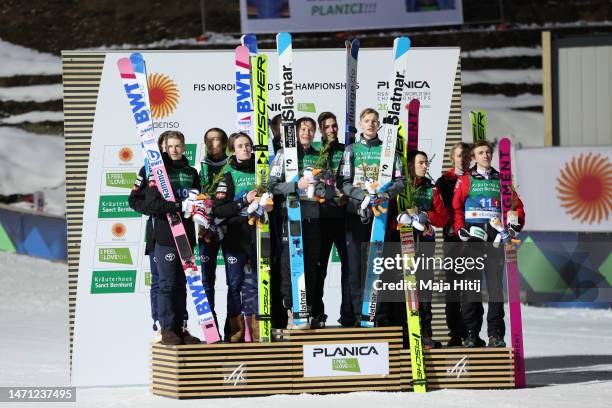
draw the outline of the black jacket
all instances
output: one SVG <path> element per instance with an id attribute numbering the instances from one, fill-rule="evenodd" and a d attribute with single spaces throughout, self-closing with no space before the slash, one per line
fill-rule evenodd
<path id="1" fill-rule="evenodd" d="M 153 225 L 152 238 L 153 242 L 165 246 L 175 246 L 174 238 L 167 219 L 167 214 L 172 213 L 179 213 L 192 248 L 195 244 L 195 228 L 192 218 L 184 219 L 181 209 L 181 202 L 186 196 L 185 192 L 178 190 L 193 189 L 200 190 L 200 178 L 195 168 L 189 166 L 187 159 L 183 156 L 181 160 L 173 161 L 165 152 L 162 155 L 167 173 L 175 172 L 182 173 L 193 180 L 190 186 L 186 186 L 181 189 L 177 186 L 172 186 L 176 202 L 167 201 L 161 196 L 155 183 L 150 181 L 145 186 L 144 191 L 145 197 L 143 214 L 153 215 Z"/>
<path id="2" fill-rule="evenodd" d="M 250 254 L 255 238 L 255 227 L 248 224 L 248 218 L 241 214 L 248 206 L 242 199 L 235 201 L 235 185 L 231 173 L 226 172 L 223 179 L 218 186 L 214 198 L 213 214 L 216 217 L 225 219 L 225 223 L 227 228 L 223 241 L 224 247 L 228 249 Z M 254 154 L 248 161 L 242 162 L 232 159 L 229 165 L 235 169 L 247 173 L 255 173 Z"/>

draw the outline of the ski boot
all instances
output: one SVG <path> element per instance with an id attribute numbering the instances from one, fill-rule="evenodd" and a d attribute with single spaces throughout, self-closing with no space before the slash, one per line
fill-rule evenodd
<path id="1" fill-rule="evenodd" d="M 476 332 L 474 332 L 470 331 L 465 341 L 464 342 L 463 346 L 469 348 L 484 347 L 486 344 L 486 342 L 480 338 Z"/>

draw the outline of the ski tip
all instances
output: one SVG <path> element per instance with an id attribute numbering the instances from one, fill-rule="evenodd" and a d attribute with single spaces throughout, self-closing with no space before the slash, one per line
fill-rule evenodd
<path id="1" fill-rule="evenodd" d="M 257 42 L 257 40 L 256 35 L 252 34 L 246 34 L 241 37 L 241 43 L 248 48 L 251 54 L 255 54 L 258 53 Z"/>
<path id="2" fill-rule="evenodd" d="M 503 138 L 499 140 L 499 149 L 502 150 L 509 150 L 511 146 L 511 140 L 508 138 Z"/>
<path id="3" fill-rule="evenodd" d="M 144 73 L 145 71 L 145 63 L 143 55 L 141 53 L 135 52 L 130 55 L 130 60 L 132 64 L 133 68 L 135 72 Z"/>
<path id="4" fill-rule="evenodd" d="M 355 59 L 357 59 L 360 46 L 360 42 L 358 39 L 354 39 L 352 42 L 351 49 L 351 56 Z"/>
<path id="5" fill-rule="evenodd" d="M 236 47 L 235 52 L 237 65 L 239 62 L 243 64 L 248 64 L 249 58 L 250 53 L 248 48 L 243 45 L 241 45 Z"/>
<path id="6" fill-rule="evenodd" d="M 418 111 L 420 107 L 420 100 L 416 98 L 415 98 L 411 100 L 407 106 L 408 110 L 412 112 L 413 111 Z"/>
<path id="7" fill-rule="evenodd" d="M 117 61 L 117 65 L 119 70 L 122 77 L 135 77 L 133 67 L 131 62 L 129 58 L 125 57 L 121 58 Z"/>
<path id="8" fill-rule="evenodd" d="M 396 59 L 401 57 L 402 56 L 409 50 L 411 46 L 411 42 L 409 38 L 407 37 L 398 37 L 394 42 L 394 47 L 396 50 L 395 57 Z"/>
<path id="9" fill-rule="evenodd" d="M 292 39 L 291 34 L 286 32 L 280 32 L 282 33 L 278 33 L 276 37 L 278 53 L 280 54 L 284 53 L 287 48 L 291 47 Z"/>

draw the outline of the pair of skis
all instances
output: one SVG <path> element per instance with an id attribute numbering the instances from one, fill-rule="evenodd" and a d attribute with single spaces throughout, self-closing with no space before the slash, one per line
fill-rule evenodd
<path id="1" fill-rule="evenodd" d="M 520 299 L 520 274 L 518 267 L 516 249 L 512 242 L 504 243 L 506 278 L 508 297 L 511 345 L 514 356 L 514 369 L 515 387 L 520 388 L 525 387 L 526 383 L 525 373 L 521 306 Z M 511 165 L 511 141 L 507 138 L 502 138 L 499 142 L 499 158 L 500 188 L 502 216 L 502 225 L 507 226 L 507 212 L 515 210 L 513 203 L 512 170 Z M 473 142 L 487 141 L 486 124 L 486 111 L 480 110 L 468 113 L 472 129 Z"/>
<path id="2" fill-rule="evenodd" d="M 406 80 L 408 52 L 410 48 L 410 41 L 406 36 L 394 39 L 393 52 L 394 59 L 392 75 L 389 84 L 389 94 L 385 116 L 383 120 L 384 125 L 383 130 L 381 155 L 378 174 L 379 193 L 383 191 L 392 182 L 398 130 L 400 119 L 400 113 L 403 107 L 404 84 Z M 368 253 L 367 269 L 361 314 L 361 327 L 374 327 L 378 293 L 373 287 L 378 275 L 373 270 L 375 258 L 382 258 L 384 245 L 387 216 L 388 202 L 384 201 L 378 204 L 379 212 L 374 216 L 370 241 L 370 249 Z"/>
<path id="3" fill-rule="evenodd" d="M 267 56 L 258 53 L 255 35 L 244 35 L 242 39 L 242 45 L 236 48 L 236 95 L 237 129 L 251 136 L 254 141 L 255 159 L 255 176 L 256 186 L 266 188 L 268 183 L 269 171 L 269 130 L 267 98 Z M 252 338 L 261 342 L 271 342 L 271 321 L 270 254 L 271 250 L 270 239 L 269 221 L 266 216 L 258 225 L 256 229 L 256 264 L 252 268 L 257 268 L 258 290 L 258 303 L 255 308 L 258 323 L 257 327 L 251 327 L 246 320 L 245 341 L 251 341 Z M 258 333 L 250 333 L 250 330 L 258 330 Z"/>
<path id="4" fill-rule="evenodd" d="M 139 53 L 134 53 L 128 58 L 120 58 L 117 63 L 124 91 L 128 99 L 149 172 L 154 175 L 156 186 L 164 199 L 172 202 L 176 201 L 168 175 L 154 134 L 148 90 L 145 62 L 143 56 Z M 181 213 L 167 213 L 168 222 L 172 232 L 191 297 L 193 301 L 200 325 L 207 343 L 214 343 L 220 341 L 220 337 L 207 296 L 202 283 L 202 276 L 198 271 L 194 255 L 182 222 Z"/>
<path id="5" fill-rule="evenodd" d="M 405 301 L 409 340 L 413 391 L 421 393 L 426 392 L 426 376 L 424 360 L 417 288 L 417 281 L 413 265 L 415 254 L 414 238 L 412 225 L 401 225 L 399 229 L 401 253 L 403 258 L 409 260 L 409 266 L 402 263 L 403 269 L 403 277 L 405 284 Z M 417 99 L 413 99 L 406 107 L 408 111 L 407 138 L 405 144 L 403 135 L 398 134 L 397 151 L 401 158 L 407 178 L 407 183 L 410 183 L 410 173 L 407 160 L 408 152 L 418 150 L 419 112 L 421 102 Z M 398 212 L 409 210 L 408 188 L 405 192 L 397 196 Z"/>

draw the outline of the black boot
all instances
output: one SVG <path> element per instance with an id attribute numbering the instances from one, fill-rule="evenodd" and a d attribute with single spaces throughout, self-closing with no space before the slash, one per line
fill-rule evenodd
<path id="1" fill-rule="evenodd" d="M 424 349 L 429 349 L 438 348 L 442 347 L 441 342 L 433 340 L 432 337 L 428 336 L 423 336 L 422 339 L 422 345 Z"/>
<path id="2" fill-rule="evenodd" d="M 469 331 L 466 339 L 464 343 L 464 346 L 468 348 L 484 347 L 487 343 L 479 337 L 476 331 Z"/>
<path id="3" fill-rule="evenodd" d="M 325 327 L 327 316 L 326 314 L 322 314 L 317 316 L 316 316 L 311 319 L 310 328 L 313 329 L 321 329 Z"/>
<path id="4" fill-rule="evenodd" d="M 180 345 L 184 344 L 183 339 L 178 335 L 176 331 L 172 330 L 162 329 L 161 332 L 161 344 L 166 345 Z"/>
<path id="5" fill-rule="evenodd" d="M 504 340 L 504 336 L 502 335 L 498 332 L 497 332 L 491 336 L 489 336 L 489 342 L 488 347 L 505 348 L 506 344 Z"/>
<path id="6" fill-rule="evenodd" d="M 451 335 L 447 343 L 447 347 L 459 347 L 463 346 L 464 339 L 461 335 L 452 334 Z"/>

